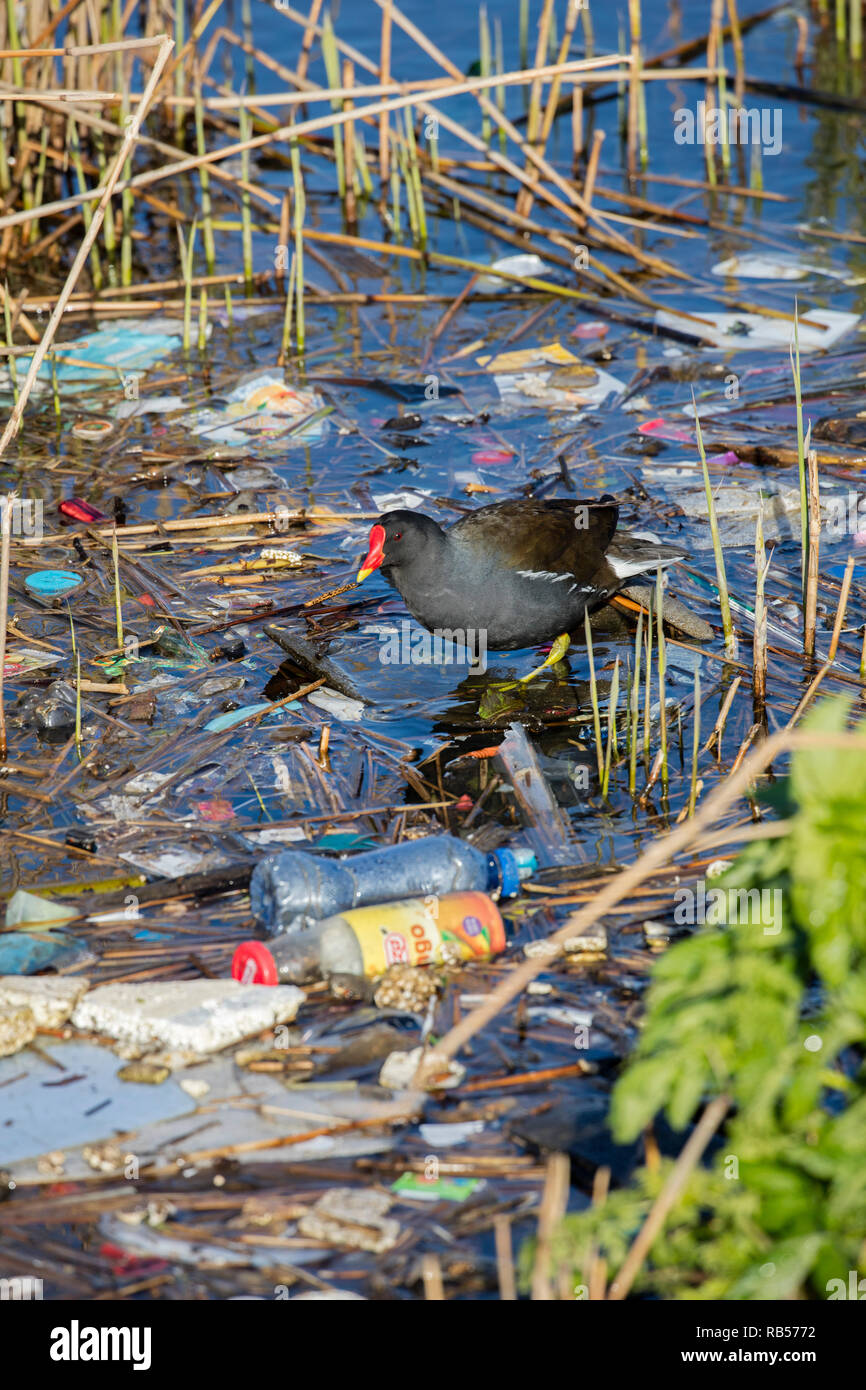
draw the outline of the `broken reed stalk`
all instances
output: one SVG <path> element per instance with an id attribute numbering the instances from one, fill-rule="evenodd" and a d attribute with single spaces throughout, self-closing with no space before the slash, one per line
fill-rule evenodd
<path id="1" fill-rule="evenodd" d="M 588 611 L 584 612 L 585 633 L 590 676 L 590 691 L 593 714 L 593 720 L 597 765 L 599 781 L 603 781 L 604 769 L 600 715 L 596 677 L 593 654 L 593 646 Z"/>
<path id="2" fill-rule="evenodd" d="M 379 114 L 379 162 L 382 202 L 386 200 L 390 174 L 389 162 L 390 148 L 390 115 L 386 110 Z M 390 78 L 391 32 L 391 9 L 390 0 L 385 0 L 381 20 L 379 80 L 382 86 L 387 86 Z"/>
<path id="3" fill-rule="evenodd" d="M 668 753 L 667 730 L 666 689 L 666 652 L 663 619 L 663 579 L 661 567 L 658 567 L 656 578 L 656 598 L 658 687 L 659 697 L 660 749 L 662 759 L 661 772 L 663 789 L 666 794 L 668 787 Z"/>
<path id="4" fill-rule="evenodd" d="M 301 172 L 299 147 L 297 141 L 293 140 L 291 144 L 291 162 L 293 186 L 294 236 L 295 243 L 293 261 L 294 289 L 296 304 L 296 342 L 298 354 L 303 354 L 305 345 L 303 224 L 305 215 L 305 197 L 304 186 Z"/>
<path id="5" fill-rule="evenodd" d="M 243 148 L 241 154 L 241 177 L 242 181 L 241 206 L 242 232 L 242 255 L 245 286 L 245 292 L 249 297 L 253 291 L 253 261 L 251 200 L 248 186 L 250 177 L 250 154 L 249 143 L 252 133 L 252 120 L 246 105 L 242 105 L 238 111 L 240 137 Z"/>
<path id="6" fill-rule="evenodd" d="M 629 760 L 629 792 L 633 797 L 636 792 L 636 774 L 639 714 L 640 706 L 640 683 L 643 617 L 643 608 L 639 610 L 635 641 L 635 650 L 633 678 L 630 693 L 630 737 Z"/>
<path id="7" fill-rule="evenodd" d="M 634 177 L 637 171 L 639 112 L 640 102 L 641 34 L 641 0 L 628 0 L 628 10 L 630 30 L 632 64 L 629 81 L 627 131 L 627 166 L 629 174 Z"/>
<path id="8" fill-rule="evenodd" d="M 13 351 L 14 345 L 8 282 L 3 286 L 3 308 L 6 345 L 9 350 L 7 362 L 8 372 L 14 404 L 17 404 L 19 396 L 18 373 L 15 352 Z"/>
<path id="9" fill-rule="evenodd" d="M 724 558 L 709 475 L 700 422 L 693 388 L 692 390 L 692 403 L 695 414 L 696 434 L 704 481 L 709 521 L 713 543 L 721 617 L 724 636 L 726 654 L 733 655 L 735 651 L 735 638 L 725 570 Z"/>
<path id="10" fill-rule="evenodd" d="M 756 522 L 755 555 L 756 582 L 753 645 L 753 705 L 755 722 L 761 722 L 764 717 L 766 697 L 767 662 L 767 615 L 765 601 L 765 583 L 770 563 L 766 558 L 762 521 L 763 496 L 759 493 L 759 512 Z"/>
<path id="11" fill-rule="evenodd" d="M 691 777 L 688 807 L 688 814 L 691 818 L 695 812 L 698 779 L 697 775 L 700 746 L 701 711 L 701 686 L 699 669 L 696 667 L 694 674 L 693 736 Z"/>
<path id="12" fill-rule="evenodd" d="M 808 549 L 804 611 L 804 655 L 808 661 L 814 660 L 818 586 L 818 576 L 821 522 L 817 451 L 810 449 L 807 455 L 808 493 Z"/>
<path id="13" fill-rule="evenodd" d="M 734 90 L 735 100 L 738 107 L 742 107 L 745 84 L 745 67 L 742 34 L 735 0 L 727 0 L 727 7 L 735 64 L 735 86 Z"/>
<path id="14" fill-rule="evenodd" d="M 347 229 L 352 232 L 357 228 L 357 222 L 355 184 L 356 180 L 355 163 L 355 129 L 353 121 L 348 121 L 345 127 L 345 191 L 344 210 Z M 345 59 L 343 65 L 343 85 L 348 88 L 352 88 L 354 68 L 350 60 Z M 353 104 L 350 98 L 343 101 L 343 110 L 352 110 Z"/>
<path id="15" fill-rule="evenodd" d="M 156 40 L 147 40 L 147 46 L 158 43 L 158 52 L 141 100 L 131 118 L 120 149 L 108 174 L 90 224 L 75 257 L 41 340 L 36 349 L 22 387 L 19 399 L 15 405 L 0 440 L 0 457 L 4 454 L 11 439 L 17 434 L 25 407 L 43 361 L 53 340 L 67 304 L 96 239 L 110 205 L 111 197 L 125 163 L 138 137 L 140 129 L 173 47 L 173 41 L 164 36 Z M 141 46 L 141 41 L 130 41 L 126 46 L 134 45 Z"/>

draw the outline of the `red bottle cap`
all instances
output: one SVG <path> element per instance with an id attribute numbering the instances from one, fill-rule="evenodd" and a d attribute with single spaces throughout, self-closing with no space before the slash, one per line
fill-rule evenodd
<path id="1" fill-rule="evenodd" d="M 249 941 L 240 944 L 235 950 L 232 962 L 232 977 L 246 984 L 260 984 L 274 987 L 279 981 L 276 963 L 269 949 L 263 942 Z"/>

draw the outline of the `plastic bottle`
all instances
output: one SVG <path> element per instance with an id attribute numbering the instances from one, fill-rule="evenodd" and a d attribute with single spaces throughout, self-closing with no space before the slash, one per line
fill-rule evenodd
<path id="1" fill-rule="evenodd" d="M 244 983 L 277 984 L 306 982 L 342 972 L 376 979 L 393 963 L 425 964 L 489 958 L 505 949 L 505 927 L 496 904 L 483 892 L 467 891 L 356 908 L 317 922 L 308 929 L 266 942 L 248 941 L 237 946 L 232 963 L 232 976 Z"/>
<path id="2" fill-rule="evenodd" d="M 415 840 L 335 861 L 302 851 L 285 851 L 262 860 L 253 872 L 250 889 L 251 904 L 256 919 L 270 936 L 299 930 L 313 922 L 365 904 L 388 902 L 415 895 L 445 894 L 465 890 L 489 891 L 506 898 L 518 894 L 521 880 L 534 872 L 535 858 L 531 851 L 501 849 L 487 855 L 464 841 L 446 834 Z"/>

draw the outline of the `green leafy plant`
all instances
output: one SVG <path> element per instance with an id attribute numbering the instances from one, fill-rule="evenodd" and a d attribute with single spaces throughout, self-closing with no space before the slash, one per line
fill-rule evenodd
<path id="1" fill-rule="evenodd" d="M 729 1117 L 713 1158 L 692 1171 L 638 1275 L 635 1290 L 675 1299 L 770 1299 L 851 1295 L 832 1293 L 866 1267 L 866 1067 L 866 725 L 847 747 L 796 750 L 787 781 L 770 790 L 787 828 L 779 839 L 752 842 L 714 885 L 739 907 L 723 925 L 705 925 L 659 958 L 649 993 L 647 1017 L 635 1054 L 612 1094 L 611 1126 L 618 1141 L 633 1142 L 661 1111 L 681 1131 L 715 1095 L 730 1097 Z M 573 1270 L 575 1286 L 586 1286 L 589 1262 L 604 1258 L 609 1276 L 617 1270 L 670 1172 L 670 1162 L 640 1168 L 631 1187 L 612 1192 L 603 1204 L 563 1221 L 552 1249 L 555 1266 Z M 849 702 L 835 699 L 818 706 L 803 731 L 843 733 L 850 722 Z"/>

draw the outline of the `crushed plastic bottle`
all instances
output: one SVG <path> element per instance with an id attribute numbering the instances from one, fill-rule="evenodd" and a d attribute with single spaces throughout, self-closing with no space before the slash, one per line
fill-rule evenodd
<path id="1" fill-rule="evenodd" d="M 261 861 L 252 874 L 250 892 L 254 917 L 269 935 L 298 931 L 313 922 L 366 904 L 390 902 L 411 896 L 441 894 L 472 890 L 509 898 L 519 893 L 521 880 L 534 872 L 536 860 L 531 851 L 500 849 L 488 855 L 452 835 L 430 836 L 359 854 L 337 862 L 302 851 L 287 850 Z"/>
<path id="2" fill-rule="evenodd" d="M 505 928 L 496 904 L 483 892 L 467 891 L 363 907 L 325 918 L 304 931 L 281 936 L 269 942 L 249 941 L 237 946 L 232 963 L 232 976 L 241 982 L 271 985 L 308 982 L 337 974 L 378 978 L 391 964 L 451 964 L 474 959 L 488 959 L 506 948 Z"/>

